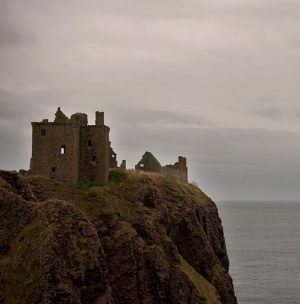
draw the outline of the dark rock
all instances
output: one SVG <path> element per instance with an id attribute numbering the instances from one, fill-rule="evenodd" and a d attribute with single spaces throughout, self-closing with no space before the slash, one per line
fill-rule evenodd
<path id="1" fill-rule="evenodd" d="M 236 304 L 232 280 L 228 273 L 229 264 L 223 230 L 216 206 L 204 193 L 194 186 L 174 181 L 165 184 L 165 179 L 152 174 L 145 178 L 145 172 L 142 179 L 138 177 L 133 181 L 135 175 L 119 184 L 109 185 L 84 191 L 69 185 L 31 176 L 24 178 L 15 173 L 0 171 L 0 303 L 67 303 L 100 304 L 189 303 Z M 41 201 L 45 196 L 49 199 Z"/>

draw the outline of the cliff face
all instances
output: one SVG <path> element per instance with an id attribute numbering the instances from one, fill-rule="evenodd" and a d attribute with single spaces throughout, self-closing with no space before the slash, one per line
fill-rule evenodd
<path id="1" fill-rule="evenodd" d="M 106 185 L 95 187 L 85 184 L 78 187 L 35 176 L 25 178 L 12 173 L 0 171 L 0 303 L 89 303 L 93 304 L 146 303 L 237 303 L 235 296 L 231 278 L 228 273 L 229 264 L 221 222 L 215 204 L 197 187 L 155 174 L 136 171 L 123 171 L 113 170 L 110 174 L 110 180 Z"/>

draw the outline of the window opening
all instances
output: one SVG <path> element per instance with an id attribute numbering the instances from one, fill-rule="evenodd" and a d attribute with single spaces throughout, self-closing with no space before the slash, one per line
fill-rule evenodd
<path id="1" fill-rule="evenodd" d="M 96 160 L 96 156 L 93 156 L 92 159 L 95 163 Z"/>
<path id="2" fill-rule="evenodd" d="M 41 136 L 46 136 L 46 129 L 41 129 Z"/>
<path id="3" fill-rule="evenodd" d="M 90 148 L 91 144 L 91 140 L 88 140 L 88 145 Z"/>
<path id="4" fill-rule="evenodd" d="M 56 168 L 54 167 L 52 167 L 52 172 L 55 172 Z"/>
<path id="5" fill-rule="evenodd" d="M 61 154 L 66 154 L 66 149 L 65 145 L 61 145 Z"/>

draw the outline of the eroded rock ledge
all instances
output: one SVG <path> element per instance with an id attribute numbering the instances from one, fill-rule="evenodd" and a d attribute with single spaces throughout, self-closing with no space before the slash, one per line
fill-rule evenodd
<path id="1" fill-rule="evenodd" d="M 109 183 L 103 185 L 83 184 L 77 186 L 61 183 L 39 176 L 20 177 L 15 173 L 0 171 L 0 303 L 96 303 L 100 304 L 147 303 L 237 303 L 231 278 L 228 272 L 229 265 L 222 225 L 215 204 L 198 188 L 161 175 L 136 171 L 111 170 Z"/>

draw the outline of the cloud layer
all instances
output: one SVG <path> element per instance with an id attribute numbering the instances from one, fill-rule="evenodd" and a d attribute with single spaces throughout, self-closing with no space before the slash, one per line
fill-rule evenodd
<path id="1" fill-rule="evenodd" d="M 299 1 L 224 1 L 147 1 L 135 0 L 123 2 L 117 1 L 63 1 L 11 0 L 0 3 L 0 167 L 6 169 L 28 168 L 31 150 L 31 121 L 39 121 L 46 117 L 52 120 L 58 105 L 68 115 L 77 112 L 88 113 L 90 123 L 94 122 L 94 112 L 98 110 L 105 111 L 105 121 L 111 128 L 111 139 L 120 160 L 126 158 L 132 168 L 146 149 L 152 151 L 162 164 L 175 162 L 178 155 L 186 156 L 188 160 L 190 179 L 196 181 L 202 189 L 215 199 L 298 199 L 300 195 L 296 180 L 299 180 L 299 128 L 300 106 L 298 100 L 300 89 L 298 82 L 300 72 Z"/>

